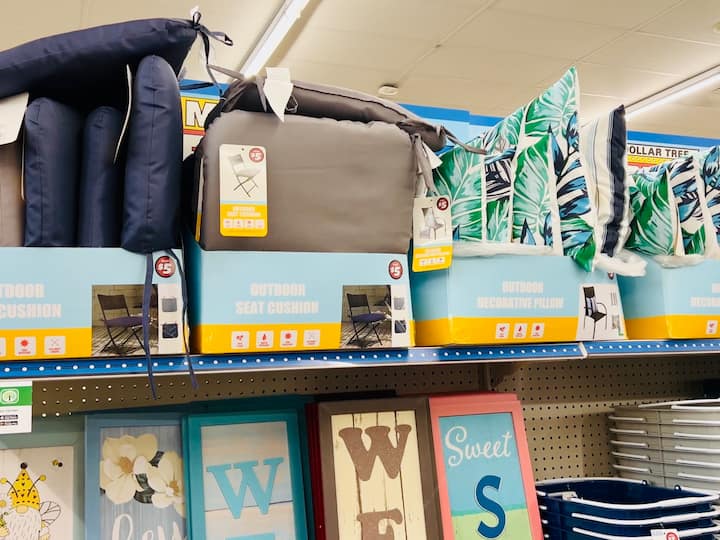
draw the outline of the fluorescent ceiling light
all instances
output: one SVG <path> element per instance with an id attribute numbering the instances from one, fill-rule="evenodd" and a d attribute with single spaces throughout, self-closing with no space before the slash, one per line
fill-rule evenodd
<path id="1" fill-rule="evenodd" d="M 309 0 L 285 0 L 285 1 L 255 47 L 248 56 L 240 72 L 246 76 L 251 76 L 256 74 L 266 63 L 283 40 L 295 22 L 300 16 L 303 9 L 307 4 Z"/>
<path id="2" fill-rule="evenodd" d="M 633 103 L 626 107 L 626 119 L 639 114 L 656 108 L 706 88 L 720 84 L 720 65 L 708 70 Z"/>

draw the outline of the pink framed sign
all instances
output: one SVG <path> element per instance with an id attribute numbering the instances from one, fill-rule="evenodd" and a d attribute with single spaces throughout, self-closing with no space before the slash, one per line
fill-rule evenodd
<path id="1" fill-rule="evenodd" d="M 476 540 L 484 538 L 502 540 L 541 540 L 543 536 L 534 486 L 534 480 L 524 427 L 521 405 L 514 395 L 489 393 L 431 397 L 429 402 L 443 533 L 445 540 Z"/>

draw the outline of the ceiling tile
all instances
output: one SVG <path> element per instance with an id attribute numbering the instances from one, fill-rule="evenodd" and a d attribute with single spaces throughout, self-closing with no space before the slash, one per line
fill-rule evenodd
<path id="1" fill-rule="evenodd" d="M 279 65 L 290 68 L 292 79 L 348 88 L 368 93 L 375 94 L 380 85 L 391 82 L 394 73 L 375 70 L 344 66 L 330 65 L 300 60 L 284 59 Z"/>
<path id="2" fill-rule="evenodd" d="M 3 17 L 7 22 L 0 36 L 0 51 L 38 38 L 59 33 L 75 30 L 81 27 L 82 0 L 66 0 L 62 2 L 49 2 L 45 0 L 24 0 L 20 2 L 3 2 Z"/>
<path id="3" fill-rule="evenodd" d="M 596 96 L 581 94 L 580 98 L 579 119 L 581 124 L 587 123 L 599 117 L 607 114 L 618 106 L 622 104 L 622 101 L 616 98 L 612 98 L 601 96 Z"/>
<path id="4" fill-rule="evenodd" d="M 578 66 L 578 76 L 580 88 L 583 93 L 622 98 L 629 101 L 636 100 L 669 86 L 678 81 L 678 77 L 601 64 L 581 63 Z"/>
<path id="5" fill-rule="evenodd" d="M 484 81 L 498 83 L 505 83 L 523 86 L 529 85 L 533 86 L 554 71 L 561 69 L 566 64 L 566 60 L 521 53 L 504 51 L 495 51 L 490 55 L 482 46 L 472 48 L 468 47 L 442 47 L 438 49 L 418 64 L 412 75 L 416 76 L 434 76 L 453 77 L 478 81 Z"/>
<path id="6" fill-rule="evenodd" d="M 720 138 L 720 131 L 717 127 L 720 123 L 720 109 L 715 108 L 695 107 L 673 104 L 669 104 L 662 107 L 648 111 L 628 119 L 628 130 L 646 131 L 693 136 L 715 138 Z"/>
<path id="7" fill-rule="evenodd" d="M 696 41 L 720 44 L 720 33 L 714 32 L 712 26 L 720 21 L 720 3 L 716 0 L 692 0 L 692 2 L 679 6 L 656 20 L 640 28 L 641 31 L 660 35 Z"/>
<path id="8" fill-rule="evenodd" d="M 212 41 L 215 57 L 213 62 L 231 69 L 238 69 L 246 56 L 282 4 L 282 0 L 264 0 L 260 2 L 249 0 L 203 0 L 201 8 L 202 22 L 213 31 L 223 31 L 233 39 L 234 45 L 230 47 Z M 127 0 L 120 2 L 113 0 L 87 0 L 84 17 L 84 26 L 93 26 L 139 18 L 165 17 L 172 18 L 189 18 L 191 9 L 198 4 L 197 0 Z M 188 78 L 209 79 L 203 66 L 201 66 L 200 52 L 188 56 Z"/>
<path id="9" fill-rule="evenodd" d="M 307 26 L 396 37 L 429 40 L 439 40 L 465 21 L 478 7 L 471 4 L 440 2 L 432 0 L 394 0 L 390 2 L 386 0 L 322 0 L 314 11 Z"/>
<path id="10" fill-rule="evenodd" d="M 589 62 L 637 69 L 662 73 L 689 76 L 717 63 L 717 59 L 720 54 L 720 46 L 693 43 L 666 38 L 635 34 L 631 34 L 603 48 L 586 59 Z"/>
<path id="11" fill-rule="evenodd" d="M 576 59 L 594 51 L 622 34 L 622 29 L 585 23 L 569 23 L 559 18 L 535 14 L 527 14 L 491 8 L 461 30 L 447 42 L 447 46 L 477 46 L 479 42 L 485 47 L 491 50 L 500 50 L 526 53 L 530 51 L 538 55 L 569 59 Z M 511 38 L 508 29 L 512 29 Z"/>
<path id="12" fill-rule="evenodd" d="M 285 57 L 290 60 L 301 60 L 328 64 L 363 67 L 382 70 L 395 70 L 400 72 L 432 47 L 432 42 L 415 39 L 401 39 L 358 32 L 351 32 L 313 27 L 308 25 L 302 31 L 296 40 L 289 48 Z"/>
<path id="13" fill-rule="evenodd" d="M 583 22 L 620 28 L 632 28 L 650 19 L 663 10 L 680 3 L 682 0 L 604 0 L 600 1 L 556 0 L 500 0 L 494 7 L 510 10 L 524 14 L 541 15 L 547 15 L 567 21 Z"/>

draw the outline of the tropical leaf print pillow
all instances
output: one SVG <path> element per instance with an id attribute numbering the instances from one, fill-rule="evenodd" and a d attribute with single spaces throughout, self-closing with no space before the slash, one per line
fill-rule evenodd
<path id="1" fill-rule="evenodd" d="M 707 240 L 709 245 L 713 246 L 715 252 L 717 252 L 720 241 L 720 147 L 716 146 L 698 154 L 697 159 L 700 177 L 704 186 L 705 199 L 709 217 L 711 230 Z"/>
<path id="2" fill-rule="evenodd" d="M 670 256 L 675 255 L 677 223 L 677 215 L 673 207 L 667 167 L 663 166 L 654 170 L 638 169 L 629 174 L 629 188 L 630 204 L 633 216 L 630 223 L 630 233 L 626 243 L 626 247 L 640 253 L 652 256 Z"/>
<path id="3" fill-rule="evenodd" d="M 561 253 L 562 248 L 559 239 L 559 219 L 554 182 L 554 169 L 551 146 L 551 136 L 548 134 L 532 145 L 518 152 L 516 162 L 516 171 L 513 186 L 512 209 L 512 241 L 526 246 L 539 246 L 538 253 Z"/>
<path id="4" fill-rule="evenodd" d="M 682 252 L 675 255 L 703 255 L 706 250 L 706 215 L 709 224 L 705 202 L 704 183 L 700 182 L 696 158 L 693 154 L 670 162 L 667 167 L 669 183 L 678 215 L 679 223 L 679 231 L 682 242 Z"/>
<path id="5" fill-rule="evenodd" d="M 551 134 L 552 161 L 555 171 L 547 180 L 554 185 L 560 209 L 560 224 L 563 253 L 571 257 L 585 270 L 592 270 L 596 252 L 596 244 L 593 233 L 596 222 L 596 211 L 590 200 L 580 150 L 580 140 L 578 126 L 578 116 L 579 90 L 575 68 L 570 68 L 560 79 L 540 96 L 504 119 L 480 138 L 470 141 L 472 145 L 483 148 L 490 153 L 499 152 L 517 144 L 517 155 L 546 135 Z"/>
<path id="6" fill-rule="evenodd" d="M 485 202 L 485 238 L 490 242 L 511 243 L 510 222 L 515 149 L 510 148 L 498 155 L 487 156 L 485 162 L 485 177 L 483 198 Z"/>
<path id="7" fill-rule="evenodd" d="M 451 201 L 451 213 L 454 239 L 466 242 L 481 242 L 484 237 L 483 232 L 484 222 L 482 198 L 485 166 L 485 156 L 469 152 L 460 147 L 456 147 L 441 156 L 442 164 L 434 170 L 434 185 L 439 195 L 447 196 Z"/>

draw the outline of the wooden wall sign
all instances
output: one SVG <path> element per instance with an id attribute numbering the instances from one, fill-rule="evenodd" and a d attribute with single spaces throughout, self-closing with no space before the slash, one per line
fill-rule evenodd
<path id="1" fill-rule="evenodd" d="M 530 459 L 525 433 L 521 405 L 514 395 L 489 393 L 434 397 L 429 400 L 443 531 L 445 540 L 475 540 L 486 539 L 509 540 L 539 540 L 543 539 Z"/>
<path id="2" fill-rule="evenodd" d="M 298 420 L 296 411 L 275 411 L 271 412 L 196 415 L 187 418 L 186 445 L 189 455 L 189 467 L 191 534 L 193 540 L 307 540 L 302 467 L 298 429 Z"/>
<path id="3" fill-rule="evenodd" d="M 170 414 L 98 414 L 86 416 L 85 495 L 85 524 L 86 538 L 121 540 L 141 538 L 164 538 L 170 540 L 182 540 L 186 538 L 186 496 L 180 415 Z"/>
<path id="4" fill-rule="evenodd" d="M 318 418 L 321 456 L 325 535 L 326 540 L 435 540 L 439 538 L 437 526 L 437 504 L 426 398 L 399 398 L 393 399 L 324 403 L 318 404 Z"/>

